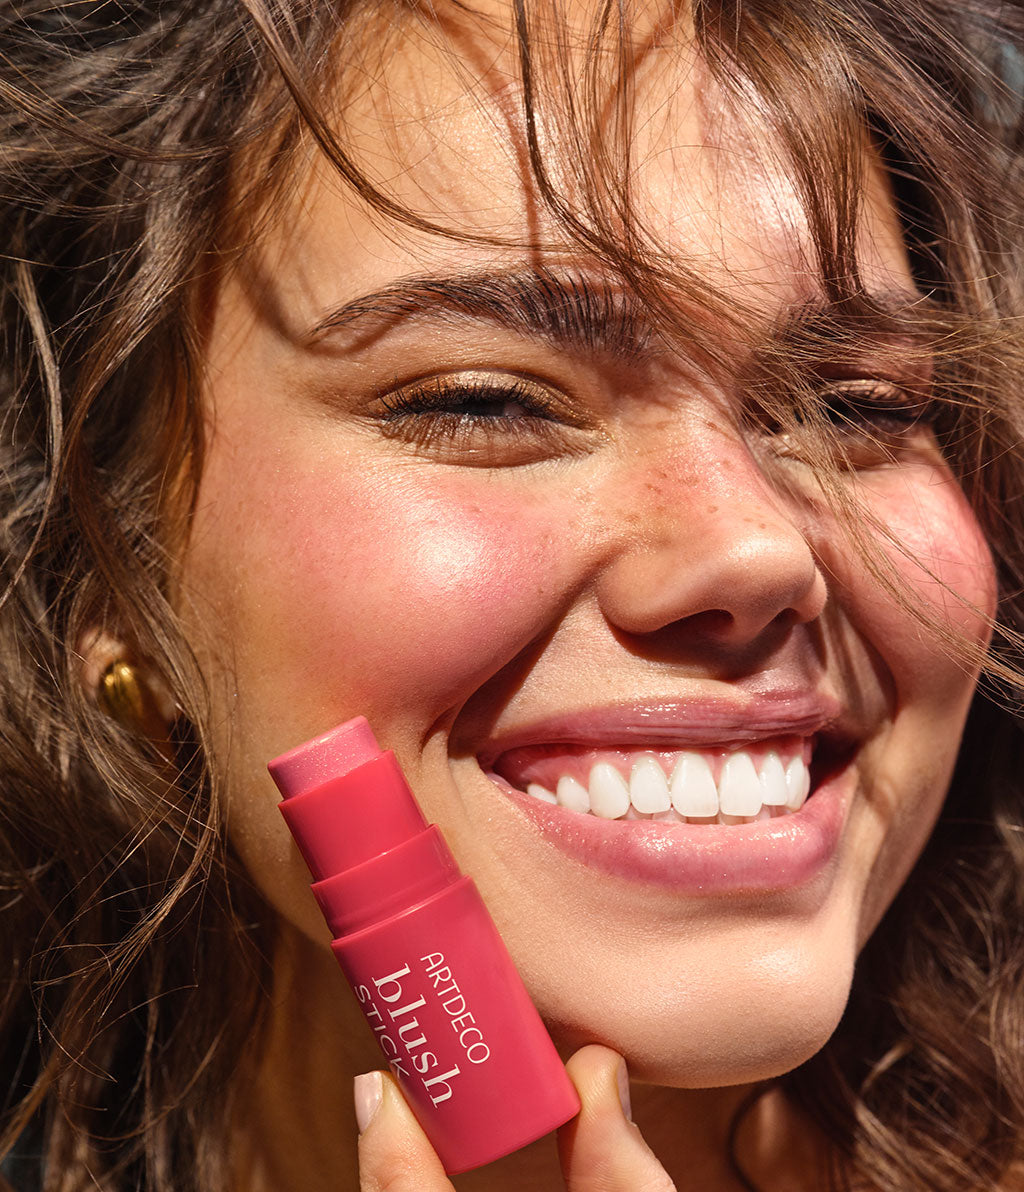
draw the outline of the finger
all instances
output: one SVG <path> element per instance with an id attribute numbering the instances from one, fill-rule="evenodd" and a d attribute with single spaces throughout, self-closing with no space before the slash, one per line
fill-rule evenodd
<path id="1" fill-rule="evenodd" d="M 568 1192 L 674 1192 L 674 1184 L 629 1117 L 629 1090 L 625 1063 L 617 1053 L 600 1045 L 589 1045 L 576 1053 L 568 1062 L 567 1069 L 580 1095 L 582 1106 L 580 1114 L 559 1131 L 559 1152 Z"/>
<path id="2" fill-rule="evenodd" d="M 358 1146 L 360 1192 L 455 1192 L 438 1157 L 393 1080 L 381 1072 L 371 1072 L 356 1077 L 354 1088 L 356 1116 L 360 1132 Z"/>

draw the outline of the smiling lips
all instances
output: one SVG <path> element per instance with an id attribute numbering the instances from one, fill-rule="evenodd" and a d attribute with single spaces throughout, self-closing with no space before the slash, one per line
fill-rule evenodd
<path id="1" fill-rule="evenodd" d="M 601 709 L 562 716 L 517 731 L 478 755 L 478 763 L 499 790 L 518 807 L 524 826 L 588 869 L 700 896 L 749 892 L 809 890 L 836 858 L 857 775 L 854 763 L 865 730 L 846 724 L 835 701 L 807 693 L 759 693 L 744 702 L 705 700 Z"/>

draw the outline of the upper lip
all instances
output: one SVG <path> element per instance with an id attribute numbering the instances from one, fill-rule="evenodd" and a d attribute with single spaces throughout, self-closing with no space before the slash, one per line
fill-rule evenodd
<path id="1" fill-rule="evenodd" d="M 608 747 L 618 745 L 655 746 L 663 750 L 696 746 L 725 746 L 786 736 L 809 737 L 822 734 L 847 738 L 854 735 L 851 726 L 844 726 L 843 708 L 835 698 L 819 692 L 778 690 L 734 697 L 663 698 L 568 710 L 505 730 L 499 729 L 476 754 L 483 769 L 490 768 L 502 753 L 525 746 L 562 743 L 579 747 Z"/>

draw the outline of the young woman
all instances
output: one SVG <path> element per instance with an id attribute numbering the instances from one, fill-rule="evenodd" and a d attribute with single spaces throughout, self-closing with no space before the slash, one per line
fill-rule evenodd
<path id="1" fill-rule="evenodd" d="M 552 1138 L 453 1182 L 461 1189 L 1014 1189 L 1024 1116 L 1021 783 L 1018 763 L 1024 406 L 1020 6 L 1000 2 L 504 3 L 62 5 L 6 5 L 2 46 L 3 408 L 2 802 L 4 1171 L 9 1188 L 52 1192 L 452 1187 L 390 1080 L 334 959 L 265 768 L 268 759 L 354 715 L 366 715 L 481 892 L 581 1094 L 582 1115 Z"/>

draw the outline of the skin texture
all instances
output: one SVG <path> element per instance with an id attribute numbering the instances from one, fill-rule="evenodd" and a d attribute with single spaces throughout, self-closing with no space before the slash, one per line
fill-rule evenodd
<path id="1" fill-rule="evenodd" d="M 401 760 L 428 819 L 440 824 L 463 869 L 474 876 L 536 1003 L 564 1052 L 593 1041 L 623 1053 L 635 1080 L 634 1115 L 679 1186 L 734 1188 L 722 1160 L 727 1117 L 748 1084 L 789 1070 L 822 1047 L 842 1015 L 857 951 L 906 877 L 943 803 L 975 677 L 919 629 L 919 616 L 879 589 L 820 500 L 805 465 L 738 431 L 728 387 L 703 375 L 686 349 L 625 360 L 608 351 L 573 353 L 484 319 L 439 320 L 425 312 L 361 334 L 309 335 L 329 310 L 406 277 L 592 262 L 463 244 L 389 225 L 350 197 L 322 163 L 311 161 L 293 200 L 216 293 L 208 344 L 209 453 L 181 581 L 181 604 L 212 685 L 221 759 L 230 780 L 229 834 L 281 921 L 282 942 L 269 1051 L 240 1142 L 240 1187 L 346 1188 L 354 1178 L 347 1076 L 380 1064 L 330 954 L 305 871 L 276 809 L 267 759 L 359 713 Z M 592 870 L 555 849 L 477 763 L 491 742 L 553 715 L 616 704 L 712 700 L 742 712 L 759 694 L 811 691 L 838 703 L 855 744 L 843 781 L 845 815 L 837 851 L 807 884 L 775 892 L 697 897 Z M 764 129 L 755 152 L 756 115 L 738 121 L 714 95 L 697 65 L 653 59 L 640 95 L 637 195 L 653 229 L 687 263 L 770 319 L 815 291 L 801 212 Z M 503 101 L 501 53 L 477 46 L 494 76 L 471 93 L 426 39 L 395 48 L 384 91 L 371 87 L 346 108 L 347 129 L 403 203 L 466 229 L 508 235 L 544 230 Z M 924 426 L 904 433 L 890 459 L 868 455 L 843 483 L 907 551 L 881 544 L 911 596 L 980 644 L 995 600 L 991 561 L 974 519 Z M 430 439 L 423 414 L 390 421 L 381 398 L 407 382 L 465 369 L 530 375 L 554 395 L 575 422 Z M 773 1189 L 813 1187 L 814 1139 L 769 1097 L 740 1138 L 745 1158 Z M 880 291 L 912 287 L 883 178 L 872 168 L 861 243 L 867 284 Z M 561 1187 L 553 1148 L 546 1141 L 459 1187 Z"/>

